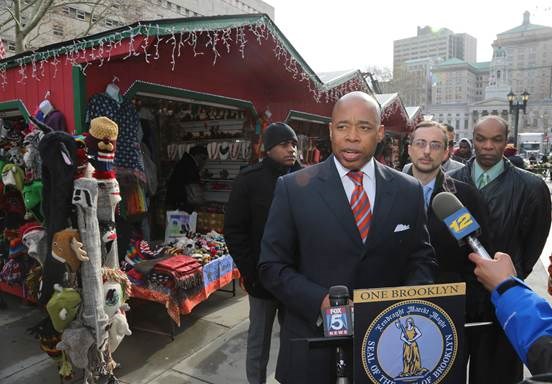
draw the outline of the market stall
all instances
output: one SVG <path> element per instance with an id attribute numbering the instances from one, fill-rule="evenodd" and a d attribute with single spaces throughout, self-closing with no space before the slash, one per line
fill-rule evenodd
<path id="1" fill-rule="evenodd" d="M 374 95 L 381 107 L 382 111 L 382 123 L 385 127 L 385 138 L 379 146 L 375 157 L 381 162 L 396 169 L 402 169 L 402 159 L 404 159 L 407 152 L 408 136 L 413 128 L 412 122 L 397 92 L 390 94 L 378 94 Z"/>
<path id="2" fill-rule="evenodd" d="M 38 158 L 54 169 L 70 164 L 68 171 L 57 172 L 55 181 L 49 172 L 47 182 L 36 171 L 44 167 L 31 162 L 22 180 L 11 165 L 11 189 L 16 188 L 2 212 L 4 217 L 13 212 L 19 221 L 4 221 L 4 249 L 1 267 L 16 259 L 26 268 L 8 267 L 0 289 L 32 299 L 36 298 L 36 288 L 23 288 L 33 266 L 26 261 L 43 266 L 42 277 L 50 288 L 61 280 L 66 266 L 56 261 L 51 252 L 53 236 L 69 225 L 70 210 L 74 207 L 84 215 L 79 226 L 96 217 L 87 205 L 90 189 L 98 184 L 103 195 L 96 221 L 91 222 L 101 241 L 101 259 L 95 270 L 89 271 L 86 280 L 96 279 L 100 268 L 122 269 L 129 280 L 128 295 L 163 303 L 174 322 L 215 291 L 239 276 L 220 238 L 226 202 L 234 179 L 241 168 L 258 160 L 262 155 L 262 131 L 270 122 L 288 120 L 305 138 L 301 151 L 308 165 L 320 161 L 329 153 L 326 124 L 333 104 L 340 96 L 354 90 L 371 91 L 358 70 L 326 84 L 317 76 L 266 15 L 231 15 L 141 22 L 81 39 L 48 46 L 0 61 L 0 112 L 10 130 L 0 135 L 7 144 L 1 155 L 4 160 L 13 148 L 11 163 L 17 165 L 17 155 L 29 154 L 44 138 L 38 136 L 23 145 L 23 137 L 37 130 L 35 125 L 26 125 L 31 115 L 56 132 L 42 132 L 48 140 Z M 195 147 L 202 147 L 207 155 L 207 165 L 201 172 L 199 181 L 204 191 L 205 202 L 197 209 L 196 235 L 187 224 L 174 227 L 167 199 L 177 166 Z M 137 276 L 135 267 L 112 262 L 125 260 L 137 244 L 165 250 L 137 263 L 152 268 Z M 48 249 L 43 260 L 33 261 L 29 250 L 21 252 L 21 236 L 39 233 L 38 242 Z M 90 130 L 92 120 L 106 117 L 117 125 L 118 130 Z M 89 178 L 84 164 L 89 155 L 96 161 L 93 182 L 76 181 Z M 37 181 L 45 181 L 46 197 L 36 210 Z M 22 208 L 23 188 L 29 188 L 29 207 Z M 89 245 L 99 239 L 81 239 L 88 252 L 96 248 Z M 96 338 L 106 322 L 97 316 Z M 77 292 L 88 293 L 75 279 L 73 284 Z M 30 214 L 37 223 L 24 231 L 21 224 L 31 223 Z M 77 246 L 64 244 L 81 256 L 85 257 Z M 86 137 L 72 137 L 64 133 L 87 133 Z M 95 296 L 83 298 L 83 302 L 99 302 Z M 43 229 L 44 213 L 51 215 Z M 75 239 L 75 232 L 62 240 Z M 174 229 L 178 236 L 167 237 Z M 196 248 L 187 249 L 190 240 Z M 79 228 L 74 217 L 73 228 Z"/>

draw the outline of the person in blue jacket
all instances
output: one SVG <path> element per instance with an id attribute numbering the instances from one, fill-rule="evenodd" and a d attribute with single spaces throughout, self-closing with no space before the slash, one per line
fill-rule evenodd
<path id="1" fill-rule="evenodd" d="M 539 375 L 539 381 L 550 382 L 552 375 L 541 376 L 538 374 L 552 373 L 552 308 L 547 300 L 535 293 L 521 280 L 516 277 L 516 270 L 509 255 L 498 251 L 492 260 L 486 260 L 474 252 L 469 255 L 470 260 L 476 265 L 474 272 L 478 279 L 491 293 L 491 300 L 495 308 L 496 316 L 509 340 L 522 361 L 529 369 L 533 375 Z"/>

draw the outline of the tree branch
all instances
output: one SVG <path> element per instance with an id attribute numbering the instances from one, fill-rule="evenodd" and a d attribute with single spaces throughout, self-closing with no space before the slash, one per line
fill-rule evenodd
<path id="1" fill-rule="evenodd" d="M 23 36 L 27 36 L 36 26 L 44 16 L 50 7 L 54 0 L 41 0 L 41 1 L 36 12 L 28 23 L 21 31 Z"/>
<path id="2" fill-rule="evenodd" d="M 95 14 L 96 9 L 99 4 L 102 0 L 97 0 L 96 4 L 93 6 L 90 12 L 90 17 L 87 29 L 80 34 L 79 33 L 79 37 L 86 36 L 90 32 L 93 27 L 97 25 L 100 21 L 104 20 L 107 10 L 112 8 L 111 5 L 107 6 L 106 5 L 97 17 L 96 15 L 96 21 L 93 21 Z"/>

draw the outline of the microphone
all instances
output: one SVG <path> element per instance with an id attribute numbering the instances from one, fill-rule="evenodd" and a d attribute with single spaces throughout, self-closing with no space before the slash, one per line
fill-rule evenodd
<path id="1" fill-rule="evenodd" d="M 349 298 L 348 286 L 339 285 L 330 287 L 329 292 L 330 308 L 326 308 L 323 314 L 324 320 L 324 333 L 325 337 L 347 336 L 352 334 L 351 308 L 348 304 Z"/>
<path id="2" fill-rule="evenodd" d="M 478 231 L 480 226 L 467 209 L 454 194 L 447 192 L 440 192 L 433 198 L 432 205 L 433 210 L 439 219 L 444 222 L 452 235 L 459 241 L 466 240 L 474 252 L 478 253 L 482 257 L 488 260 L 492 260 L 488 253 L 476 237 Z"/>
<path id="3" fill-rule="evenodd" d="M 339 285 L 330 287 L 329 292 L 329 296 L 330 308 L 327 307 L 324 318 L 324 331 L 326 337 L 341 336 L 347 336 L 352 334 L 351 309 L 349 305 L 349 291 L 347 286 Z M 336 384 L 349 384 L 350 382 L 347 376 L 347 361 L 346 354 L 342 346 L 336 347 Z"/>
<path id="4" fill-rule="evenodd" d="M 348 305 L 349 295 L 348 286 L 339 285 L 337 286 L 332 286 L 329 290 L 329 294 L 330 306 L 334 307 L 337 306 Z"/>

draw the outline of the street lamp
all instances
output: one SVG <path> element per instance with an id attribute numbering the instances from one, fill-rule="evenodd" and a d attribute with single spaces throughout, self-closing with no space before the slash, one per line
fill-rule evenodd
<path id="1" fill-rule="evenodd" d="M 526 108 L 528 100 L 530 94 L 526 90 L 519 96 L 513 93 L 512 89 L 507 95 L 507 97 L 509 104 L 509 110 L 510 114 L 515 111 L 514 136 L 514 145 L 517 149 L 518 145 L 518 135 L 519 113 L 519 109 L 523 110 L 523 113 L 526 114 Z"/>

